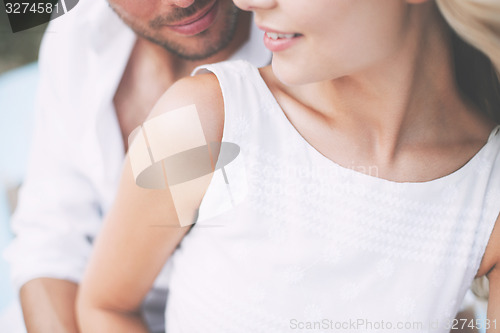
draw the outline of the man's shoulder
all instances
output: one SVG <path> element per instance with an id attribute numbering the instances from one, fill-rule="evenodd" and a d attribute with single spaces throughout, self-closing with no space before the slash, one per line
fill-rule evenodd
<path id="1" fill-rule="evenodd" d="M 120 19 L 111 9 L 106 0 L 94 0 L 90 1 L 80 1 L 75 8 L 58 18 L 50 22 L 44 35 L 40 52 L 40 66 L 51 65 L 51 70 L 57 71 L 58 68 L 64 68 L 63 74 L 72 74 L 71 69 L 82 68 L 86 66 L 90 61 L 90 56 L 105 54 L 115 47 L 110 41 L 115 40 L 120 40 L 121 35 L 129 39 L 133 39 L 134 34 Z"/>
<path id="2" fill-rule="evenodd" d="M 127 51 L 133 44 L 135 37 L 133 33 L 110 8 L 106 0 L 93 0 L 89 1 L 80 1 L 75 8 L 50 23 L 43 38 L 39 59 L 40 77 L 40 87 L 57 101 L 57 110 L 50 111 L 66 114 L 65 115 L 82 113 L 79 107 L 88 108 L 90 101 L 109 97 L 101 94 L 105 87 L 115 85 L 124 63 L 128 61 L 129 52 Z"/>
<path id="3" fill-rule="evenodd" d="M 54 33 L 60 36 L 65 35 L 76 30 L 86 33 L 92 33 L 94 29 L 103 23 L 109 23 L 108 19 L 112 16 L 113 13 L 106 0 L 94 0 L 90 1 L 79 1 L 75 7 L 63 15 L 51 21 L 47 29 L 47 33 Z"/>

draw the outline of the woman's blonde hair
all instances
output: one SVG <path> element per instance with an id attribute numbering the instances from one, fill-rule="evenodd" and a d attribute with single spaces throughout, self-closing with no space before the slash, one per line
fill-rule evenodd
<path id="1" fill-rule="evenodd" d="M 435 0 L 442 15 L 452 29 L 452 39 L 455 62 L 455 71 L 458 85 L 462 92 L 481 110 L 485 112 L 496 122 L 500 124 L 500 0 Z"/>
<path id="2" fill-rule="evenodd" d="M 485 112 L 498 123 L 500 123 L 500 0 L 435 0 L 442 15 L 452 29 L 452 39 L 455 62 L 455 72 L 459 88 L 479 109 Z M 479 298 L 488 299 L 489 286 L 487 277 L 482 277 L 474 280 L 471 289 Z"/>

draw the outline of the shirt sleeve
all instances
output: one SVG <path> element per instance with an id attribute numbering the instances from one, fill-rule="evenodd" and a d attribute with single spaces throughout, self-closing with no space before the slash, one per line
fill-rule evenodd
<path id="1" fill-rule="evenodd" d="M 11 266 L 11 275 L 14 285 L 18 290 L 29 280 L 42 277 L 55 278 L 78 282 L 82 277 L 85 266 L 91 250 L 93 232 L 100 223 L 101 215 L 96 193 L 92 183 L 79 166 L 83 157 L 79 153 L 79 145 L 74 135 L 75 125 L 64 120 L 72 115 L 64 96 L 70 82 L 61 82 L 63 69 L 57 61 L 59 53 L 57 38 L 44 38 L 40 52 L 39 65 L 40 77 L 36 100 L 35 124 L 27 171 L 20 193 L 17 209 L 12 218 L 11 223 L 15 238 L 5 251 L 4 256 Z"/>

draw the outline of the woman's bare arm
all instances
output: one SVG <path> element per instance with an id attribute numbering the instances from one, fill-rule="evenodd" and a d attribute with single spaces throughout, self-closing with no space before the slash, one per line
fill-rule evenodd
<path id="1" fill-rule="evenodd" d="M 79 291 L 77 302 L 78 323 L 82 332 L 148 332 L 138 312 L 143 299 L 167 260 L 181 241 L 190 226 L 180 227 L 170 191 L 146 189 L 136 186 L 129 159 L 127 155 L 115 203 L 106 218 L 102 229 L 96 240 L 95 247 Z M 169 111 L 192 104 L 196 105 L 207 142 L 221 142 L 224 117 L 223 102 L 218 82 L 214 75 L 210 74 L 181 80 L 169 89 L 159 101 L 152 112 L 150 118 Z M 184 209 L 196 211 L 207 187 L 191 192 L 183 204 Z"/>
<path id="2" fill-rule="evenodd" d="M 489 289 L 488 310 L 487 317 L 489 321 L 489 328 L 486 332 L 500 332 L 500 268 L 497 264 L 491 271 L 488 275 L 489 283 Z"/>
<path id="3" fill-rule="evenodd" d="M 487 332 L 500 332 L 500 215 L 497 220 L 488 244 L 487 251 L 483 259 L 486 263 L 487 277 L 489 281 L 489 293 L 487 317 L 490 323 L 479 323 L 482 325 L 486 324 Z"/>

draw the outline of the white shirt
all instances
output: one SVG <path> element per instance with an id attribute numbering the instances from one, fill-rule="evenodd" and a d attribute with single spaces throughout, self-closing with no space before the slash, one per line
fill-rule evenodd
<path id="1" fill-rule="evenodd" d="M 352 166 L 341 166 L 323 155 L 302 136 L 288 119 L 255 67 L 243 61 L 201 66 L 216 74 L 224 100 L 224 127 L 222 140 L 240 146 L 240 156 L 225 167 L 227 173 L 215 172 L 200 205 L 198 220 L 170 259 L 169 294 L 166 316 L 167 332 L 241 333 L 322 332 L 424 332 L 447 333 L 480 264 L 500 209 L 500 125 L 491 132 L 488 142 L 461 168 L 443 177 L 423 182 L 395 182 L 378 178 L 377 167 L 363 169 Z M 241 204 L 228 210 L 227 187 L 235 197 L 246 194 Z M 224 145 L 219 153 L 227 157 Z"/>
<path id="2" fill-rule="evenodd" d="M 40 53 L 40 82 L 37 96 L 35 129 L 26 178 L 20 193 L 19 205 L 12 219 L 12 226 L 16 237 L 5 253 L 7 259 L 11 265 L 12 279 L 17 289 L 34 278 L 47 277 L 80 282 L 92 247 L 92 241 L 98 232 L 104 216 L 112 204 L 116 191 L 124 157 L 122 139 L 112 100 L 123 73 L 137 36 L 121 21 L 104 0 L 82 1 L 70 12 L 50 23 L 44 38 Z M 261 32 L 253 25 L 249 40 L 230 59 L 246 59 L 259 66 L 269 64 L 271 53 L 264 48 Z M 157 285 L 165 285 L 157 281 Z"/>

